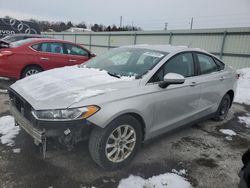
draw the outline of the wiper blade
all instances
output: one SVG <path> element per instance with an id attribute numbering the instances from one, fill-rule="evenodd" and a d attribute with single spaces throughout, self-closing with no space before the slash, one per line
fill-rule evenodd
<path id="1" fill-rule="evenodd" d="M 110 72 L 107 72 L 109 75 L 117 78 L 122 78 L 118 75 Z"/>

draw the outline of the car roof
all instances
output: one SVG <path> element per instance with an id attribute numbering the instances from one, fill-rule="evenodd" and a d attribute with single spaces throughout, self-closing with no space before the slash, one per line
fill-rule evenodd
<path id="1" fill-rule="evenodd" d="M 69 42 L 71 41 L 62 40 L 62 39 L 48 38 L 32 38 L 37 41 L 43 40 L 52 41 L 58 41 L 65 42 Z"/>
<path id="2" fill-rule="evenodd" d="M 8 35 L 8 37 L 22 36 L 30 36 L 35 37 L 33 36 L 38 37 L 47 37 L 45 35 L 35 34 L 29 34 L 17 33 L 19 34 Z"/>
<path id="3" fill-rule="evenodd" d="M 21 40 L 18 42 L 23 41 L 23 44 L 19 46 L 27 45 L 28 46 L 34 45 L 40 43 L 52 42 L 59 43 L 64 43 L 80 46 L 84 48 L 84 49 L 88 51 L 88 49 L 87 48 L 76 43 L 74 43 L 70 41 L 63 40 L 51 38 L 30 38 L 22 40 Z"/>
<path id="4" fill-rule="evenodd" d="M 38 42 L 42 41 L 43 42 L 59 42 L 68 43 L 72 43 L 73 45 L 73 42 L 63 40 L 51 38 L 30 38 L 26 39 L 23 40 L 29 40 L 30 42 L 28 43 Z"/>
<path id="5" fill-rule="evenodd" d="M 146 44 L 138 44 L 140 45 L 136 45 L 124 46 L 123 47 L 133 48 L 137 48 L 153 50 L 165 52 L 170 53 L 178 51 L 198 51 L 208 53 L 207 51 L 197 48 L 190 48 L 187 46 L 182 45 L 182 46 L 166 45 L 162 45 Z"/>

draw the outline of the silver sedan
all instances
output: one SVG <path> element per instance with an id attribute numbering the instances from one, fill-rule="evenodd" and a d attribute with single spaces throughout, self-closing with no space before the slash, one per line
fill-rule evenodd
<path id="1" fill-rule="evenodd" d="M 224 120 L 235 96 L 237 81 L 237 75 L 235 71 L 213 55 L 203 50 L 193 49 L 183 46 L 155 45 L 139 45 L 116 48 L 79 66 L 71 66 L 52 70 L 34 75 L 17 82 L 10 87 L 11 110 L 18 125 L 24 129 L 34 140 L 36 144 L 41 144 L 46 152 L 46 139 L 55 138 L 61 143 L 70 148 L 77 142 L 83 139 L 89 139 L 89 148 L 90 154 L 95 162 L 102 167 L 108 169 L 116 169 L 125 165 L 132 159 L 142 143 L 178 127 L 196 122 L 206 118 L 212 118 L 220 121 Z"/>

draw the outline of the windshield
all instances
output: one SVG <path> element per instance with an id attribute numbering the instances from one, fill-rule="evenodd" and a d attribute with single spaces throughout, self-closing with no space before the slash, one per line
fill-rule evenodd
<path id="1" fill-rule="evenodd" d="M 109 73 L 113 75 L 120 76 L 134 76 L 138 78 L 145 74 L 155 66 L 160 60 L 164 58 L 167 54 L 166 52 L 157 51 L 153 50 L 136 48 L 116 48 L 102 55 L 96 57 L 90 60 L 86 63 L 84 65 L 89 68 L 97 68 L 95 69 L 105 70 Z"/>
<path id="2" fill-rule="evenodd" d="M 34 40 L 31 38 L 29 39 L 21 40 L 14 42 L 10 43 L 10 46 L 13 47 L 18 47 L 31 42 Z"/>
<path id="3" fill-rule="evenodd" d="M 19 35 L 21 36 L 17 35 L 11 35 L 7 36 L 1 39 L 1 40 L 9 42 L 9 43 L 14 42 L 20 40 L 24 39 L 23 38 L 23 36 Z"/>
<path id="4" fill-rule="evenodd" d="M 7 40 L 12 37 L 11 36 L 11 35 L 9 35 L 4 37 L 0 40 Z"/>

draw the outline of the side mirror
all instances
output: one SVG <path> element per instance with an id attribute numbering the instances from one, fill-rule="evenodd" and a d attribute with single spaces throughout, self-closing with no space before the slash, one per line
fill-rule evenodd
<path id="1" fill-rule="evenodd" d="M 89 56 L 90 58 L 95 57 L 96 57 L 96 54 L 92 52 L 90 52 Z"/>
<path id="2" fill-rule="evenodd" d="M 185 82 L 185 78 L 182 75 L 174 73 L 169 73 L 164 76 L 164 79 L 161 83 L 160 81 L 159 87 L 164 88 L 168 87 L 169 85 L 176 84 L 183 84 Z"/>

